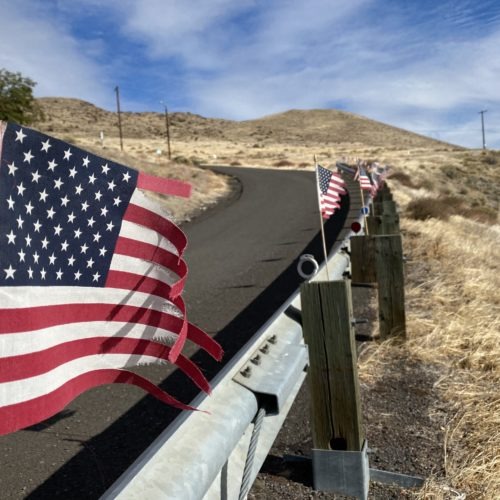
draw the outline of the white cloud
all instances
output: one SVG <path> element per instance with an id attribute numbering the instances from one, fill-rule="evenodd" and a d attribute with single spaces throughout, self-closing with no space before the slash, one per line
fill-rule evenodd
<path id="1" fill-rule="evenodd" d="M 35 88 L 35 96 L 59 96 L 76 97 L 89 100 L 99 105 L 105 105 L 109 99 L 107 95 L 111 93 L 105 70 L 92 58 L 100 49 L 96 43 L 79 41 L 71 36 L 64 23 L 50 16 L 39 3 L 29 0 L 18 0 L 14 2 L 3 0 L 0 3 L 1 14 L 0 19 L 0 66 L 10 71 L 18 71 L 39 83 Z"/>
<path id="2" fill-rule="evenodd" d="M 127 109 L 146 109 L 157 106 L 158 99 L 167 98 L 171 107 L 182 103 L 184 109 L 210 116 L 247 119 L 293 108 L 310 108 L 342 105 L 344 109 L 398 126 L 468 145 L 476 145 L 477 110 L 489 109 L 487 124 L 492 129 L 490 144 L 500 146 L 494 135 L 500 127 L 495 111 L 499 109 L 498 78 L 500 71 L 500 9 L 493 0 L 478 3 L 472 0 L 444 1 L 422 11 L 415 3 L 386 3 L 381 0 L 278 0 L 269 3 L 256 0 L 110 0 L 81 0 L 77 3 L 60 0 L 48 0 L 43 3 L 33 0 L 0 0 L 0 43 L 10 49 L 0 52 L 0 66 L 20 71 L 38 81 L 37 94 L 79 97 L 110 109 L 114 106 L 112 88 L 119 83 Z"/>

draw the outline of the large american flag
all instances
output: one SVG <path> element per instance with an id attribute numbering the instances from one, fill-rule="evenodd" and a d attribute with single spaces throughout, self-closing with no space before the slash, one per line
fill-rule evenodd
<path id="1" fill-rule="evenodd" d="M 319 206 L 323 219 L 328 219 L 333 214 L 338 207 L 340 209 L 341 195 L 346 193 L 345 182 L 341 176 L 317 164 L 316 169 L 318 188 Z"/>
<path id="2" fill-rule="evenodd" d="M 184 409 L 189 408 L 142 377 L 122 368 L 156 361 L 173 362 L 206 392 L 210 388 L 198 367 L 180 354 L 186 337 L 220 360 L 222 352 L 217 343 L 187 320 L 181 293 L 188 270 L 182 256 L 187 243 L 185 236 L 161 207 L 143 194 L 140 189 L 184 196 L 189 196 L 190 185 L 173 180 L 153 178 L 137 171 L 96 156 L 64 142 L 18 125 L 0 123 L 0 435 L 26 427 L 54 415 L 80 393 L 92 387 L 106 383 L 127 383 L 137 385 L 165 402 Z"/>

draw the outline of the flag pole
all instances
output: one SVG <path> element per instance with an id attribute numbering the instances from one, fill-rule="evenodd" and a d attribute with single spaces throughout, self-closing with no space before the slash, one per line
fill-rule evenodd
<path id="1" fill-rule="evenodd" d="M 321 232 L 323 248 L 324 255 L 325 261 L 325 266 L 327 281 L 330 281 L 329 273 L 328 268 L 328 258 L 326 246 L 326 240 L 325 236 L 323 220 L 321 211 L 320 198 L 320 192 L 318 172 L 318 167 L 316 155 L 314 155 L 314 159 L 316 180 L 316 185 L 318 206 L 319 212 L 318 210 L 319 215 Z"/>
<path id="2" fill-rule="evenodd" d="M 369 235 L 369 232 L 367 222 L 367 214 L 364 213 L 365 206 L 364 195 L 364 190 L 363 190 L 360 185 L 361 194 L 361 198 L 363 209 L 364 222 L 365 232 L 366 235 Z"/>
<path id="3" fill-rule="evenodd" d="M 361 186 L 360 179 L 360 166 L 358 162 L 357 169 L 358 167 L 357 174 L 357 178 L 360 190 L 361 196 L 363 214 L 363 218 L 365 233 L 367 235 L 369 235 L 369 233 L 366 214 L 364 213 L 365 205 L 364 195 L 364 191 Z"/>

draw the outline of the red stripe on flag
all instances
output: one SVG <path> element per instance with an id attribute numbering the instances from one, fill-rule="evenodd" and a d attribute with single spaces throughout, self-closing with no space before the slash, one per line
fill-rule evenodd
<path id="1" fill-rule="evenodd" d="M 154 176 L 140 172 L 138 176 L 137 184 L 137 188 L 163 194 L 189 198 L 191 194 L 191 184 L 183 182 L 178 180 L 165 178 Z"/>
<path id="2" fill-rule="evenodd" d="M 180 259 L 174 254 L 160 247 L 128 238 L 120 237 L 117 241 L 115 249 L 115 253 L 129 256 L 151 261 L 161 265 L 175 272 L 180 278 L 176 283 L 171 286 L 171 292 L 172 297 L 178 296 L 182 291 L 188 272 L 187 266 L 184 260 Z M 106 286 L 112 286 L 108 285 L 109 277 Z"/>
<path id="3" fill-rule="evenodd" d="M 152 229 L 159 233 L 172 243 L 177 250 L 180 256 L 181 256 L 187 244 L 187 239 L 183 232 L 170 220 L 143 207 L 130 203 L 125 212 L 123 219 Z"/>
<path id="4" fill-rule="evenodd" d="M 52 305 L 0 310 L 0 333 L 29 333 L 29 331 L 60 325 L 93 321 L 113 321 L 133 323 L 156 327 L 176 333 L 181 329 L 184 319 L 166 313 L 147 308 L 124 305 L 91 303 L 89 304 L 70 304 Z"/>
<path id="5" fill-rule="evenodd" d="M 36 424 L 54 415 L 60 411 L 70 402 L 82 393 L 91 388 L 110 383 L 122 383 L 134 385 L 144 390 L 161 401 L 183 410 L 195 410 L 195 408 L 182 403 L 146 379 L 134 373 L 125 370 L 113 369 L 105 369 L 91 371 L 74 378 L 48 394 L 20 403 L 0 407 L 0 436 Z"/>
<path id="6" fill-rule="evenodd" d="M 206 333 L 191 323 L 189 323 L 188 326 L 187 338 L 199 346 L 219 362 L 222 359 L 224 352 L 221 346 L 212 338 Z"/>
<path id="7" fill-rule="evenodd" d="M 164 298 L 176 298 L 182 290 L 183 282 L 179 282 L 172 287 L 168 284 L 153 278 L 123 271 L 119 271 L 109 270 L 105 286 L 111 288 L 123 289 L 148 293 Z"/>

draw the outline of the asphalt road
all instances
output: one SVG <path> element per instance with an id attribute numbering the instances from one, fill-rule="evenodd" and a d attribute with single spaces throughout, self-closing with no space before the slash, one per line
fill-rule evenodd
<path id="1" fill-rule="evenodd" d="M 226 352 L 222 363 L 216 363 L 204 354 L 188 348 L 188 352 L 210 379 L 239 348 L 297 288 L 301 281 L 296 272 L 296 263 L 301 253 L 313 253 L 319 261 L 322 253 L 318 231 L 319 224 L 314 173 L 309 172 L 222 167 L 218 171 L 239 178 L 241 189 L 233 197 L 183 227 L 190 243 L 185 256 L 189 266 L 189 275 L 184 294 L 190 320 L 215 336 Z M 135 388 L 112 385 L 94 389 L 80 396 L 63 411 L 51 419 L 28 429 L 0 438 L 0 499 L 97 499 L 160 433 L 178 413 Z M 180 374 L 165 366 L 140 368 L 140 372 L 183 401 L 188 402 L 196 395 L 195 387 Z M 327 222 L 328 247 L 332 245 L 347 209 Z"/>

